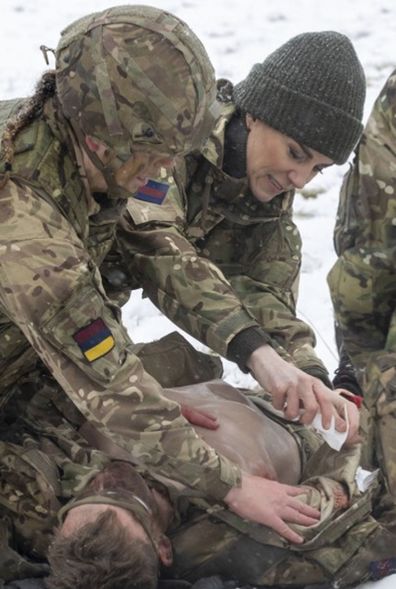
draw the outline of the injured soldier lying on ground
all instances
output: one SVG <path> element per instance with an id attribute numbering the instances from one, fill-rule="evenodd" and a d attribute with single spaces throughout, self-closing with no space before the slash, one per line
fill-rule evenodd
<path id="1" fill-rule="evenodd" d="M 130 464 L 127 452 L 102 436 L 51 383 L 43 382 L 42 387 L 30 400 L 20 399 L 20 408 L 1 431 L 0 459 L 1 487 L 1 549 L 0 577 L 7 581 L 31 577 L 45 577 L 45 586 L 51 589 L 115 588 L 154 589 L 159 579 L 180 579 L 191 583 L 212 575 L 246 584 L 296 588 L 312 585 L 346 587 L 380 575 L 391 562 L 395 549 L 393 504 L 382 495 L 380 475 L 370 477 L 363 487 L 358 480 L 361 444 L 336 452 L 306 426 L 286 421 L 259 393 L 243 392 L 219 380 L 164 391 L 170 398 L 218 417 L 219 428 L 212 430 L 197 427 L 197 431 L 209 443 L 241 466 L 244 471 L 265 477 L 268 483 L 307 509 L 306 525 L 290 525 L 305 541 L 301 544 L 288 542 L 269 528 L 240 519 L 222 504 L 209 503 L 201 494 L 168 479 L 153 478 L 149 473 Z"/>

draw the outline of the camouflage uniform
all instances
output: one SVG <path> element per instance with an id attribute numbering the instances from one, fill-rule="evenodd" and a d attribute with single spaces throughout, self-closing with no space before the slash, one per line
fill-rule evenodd
<path id="1" fill-rule="evenodd" d="M 130 258 L 129 277 L 117 261 L 117 253 L 113 252 L 109 265 L 113 269 L 118 266 L 126 284 L 139 277 L 152 301 L 174 322 L 218 353 L 235 361 L 245 370 L 247 357 L 260 345 L 268 342 L 286 359 L 295 363 L 298 367 L 328 383 L 327 371 L 314 352 L 315 338 L 310 328 L 296 317 L 296 301 L 301 259 L 301 238 L 292 218 L 293 193 L 284 193 L 269 203 L 261 204 L 254 198 L 248 186 L 246 177 L 232 177 L 221 168 L 226 155 L 225 130 L 234 116 L 236 106 L 229 102 L 224 104 L 215 128 L 202 151 L 180 161 L 173 176 L 164 174 L 159 180 L 166 195 L 159 199 L 149 199 L 144 192 L 130 200 L 117 235 L 120 259 Z M 245 160 L 243 143 L 237 155 L 240 162 Z M 233 350 L 238 339 L 238 350 Z"/>
<path id="2" fill-rule="evenodd" d="M 301 499 L 321 509 L 322 517 L 319 524 L 310 528 L 296 527 L 307 538 L 304 546 L 290 546 L 269 528 L 244 521 L 221 506 L 192 497 L 187 504 L 188 488 L 181 496 L 172 491 L 177 516 L 169 534 L 173 542 L 175 560 L 171 569 L 164 574 L 193 581 L 203 576 L 220 574 L 227 578 L 236 578 L 245 583 L 276 585 L 296 587 L 311 583 L 336 580 L 340 587 L 369 578 L 369 563 L 375 559 L 391 556 L 393 549 L 393 536 L 369 514 L 372 509 L 372 499 L 378 497 L 378 486 L 374 483 L 366 493 L 358 492 L 354 479 L 359 459 L 359 448 L 336 453 L 325 444 L 320 446 L 314 434 L 302 426 L 288 423 L 273 414 L 268 406 L 259 401 L 259 406 L 293 435 L 299 446 L 304 467 L 303 479 L 310 487 L 310 491 L 302 490 Z M 0 563 L 0 578 L 7 580 L 29 576 L 42 576 L 47 573 L 46 552 L 59 510 L 83 491 L 92 478 L 109 463 L 108 455 L 92 448 L 78 432 L 85 419 L 48 376 L 35 386 L 35 395 L 27 402 L 23 386 L 15 396 L 13 407 L 9 406 L 6 417 L 10 425 L 1 431 L 0 456 L 0 513 L 2 520 L 2 559 Z M 337 493 L 339 482 L 349 491 L 352 507 L 344 510 Z"/>
<path id="3" fill-rule="evenodd" d="M 378 578 L 394 571 L 395 512 L 389 505 L 380 507 L 383 491 L 381 474 L 362 491 L 358 489 L 356 476 L 361 458 L 361 447 L 357 446 L 337 452 L 319 440 L 310 428 L 288 422 L 273 410 L 272 406 L 256 396 L 250 396 L 250 400 L 268 416 L 291 434 L 298 445 L 302 467 L 300 500 L 318 509 L 322 515 L 317 525 L 308 527 L 292 525 L 306 540 L 302 545 L 290 544 L 268 528 L 241 519 L 220 505 L 214 505 L 202 499 L 190 499 L 189 507 L 182 515 L 182 521 L 168 533 L 173 545 L 174 561 L 170 571 L 163 574 L 195 582 L 201 577 L 216 575 L 237 580 L 239 585 L 287 587 L 320 587 L 324 589 L 348 587 L 369 579 Z"/>
<path id="4" fill-rule="evenodd" d="M 396 440 L 395 407 L 396 375 L 396 317 L 395 308 L 396 286 L 395 266 L 396 254 L 396 180 L 396 70 L 389 78 L 376 101 L 356 153 L 354 164 L 346 176 L 342 187 L 335 231 L 335 245 L 338 258 L 328 277 L 337 323 L 342 334 L 345 349 L 351 359 L 363 390 L 366 404 L 370 411 L 372 444 L 368 460 L 380 464 L 386 474 L 388 490 L 394 497 L 396 493 Z"/>
<path id="5" fill-rule="evenodd" d="M 205 495 L 220 499 L 239 482 L 240 470 L 201 441 L 181 414 L 179 405 L 163 398 L 161 386 L 146 373 L 121 322 L 120 309 L 106 296 L 98 267 L 113 243 L 118 220 L 127 200 L 112 192 L 99 198 L 90 193 L 80 173 L 71 137 L 92 128 L 95 136 L 113 146 L 117 158 L 123 161 L 132 145 L 141 143 L 140 148 L 164 150 L 168 139 L 170 152 L 193 148 L 194 141 L 205 136 L 207 102 L 211 95 L 211 69 L 203 85 L 202 71 L 198 77 L 189 76 L 187 95 L 183 84 L 177 85 L 175 99 L 182 111 L 167 106 L 164 98 L 147 108 L 156 95 L 154 81 L 159 62 L 146 76 L 146 56 L 160 33 L 168 44 L 160 48 L 167 56 L 170 46 L 177 45 L 172 55 L 182 55 L 184 46 L 180 26 L 186 39 L 185 58 L 193 72 L 205 63 L 198 47 L 177 19 L 159 10 L 145 7 L 123 7 L 80 20 L 64 33 L 58 51 L 59 75 L 57 94 L 45 102 L 42 112 L 21 129 L 14 139 L 12 162 L 8 160 L 4 136 L 0 173 L 1 177 L 0 206 L 0 407 L 12 406 L 15 392 L 21 384 L 40 381 L 45 373 L 44 364 L 79 411 L 103 433 L 129 452 L 134 462 L 148 464 L 154 472 L 174 477 Z M 136 61 L 125 60 L 119 46 L 127 39 L 123 24 L 131 25 L 130 16 L 136 29 L 145 32 L 136 40 Z M 131 114 L 126 107 L 127 77 L 138 78 L 138 99 Z M 22 103 L 11 101 L 1 105 L 1 127 Z M 100 61 L 86 53 L 84 47 L 104 41 Z M 109 73 L 103 60 L 106 49 L 112 55 L 107 65 L 114 68 L 113 86 L 107 86 Z M 133 132 L 126 145 L 123 123 L 134 123 Z M 102 104 L 89 86 L 93 79 L 99 84 L 96 92 L 107 100 Z M 200 89 L 194 94 L 190 88 L 192 78 Z M 170 84 L 162 72 L 158 84 Z M 80 132 L 73 117 L 82 122 Z M 111 169 L 102 170 L 111 180 Z M 141 104 L 147 93 L 146 111 Z M 203 87 L 209 89 L 204 101 Z M 195 124 L 200 131 L 194 136 Z M 60 107 L 60 101 L 71 109 Z"/>
<path id="6" fill-rule="evenodd" d="M 102 453 L 89 447 L 88 443 L 78 434 L 78 428 L 86 421 L 55 382 L 48 376 L 42 376 L 38 382 L 21 385 L 14 390 L 13 400 L 3 412 L 3 422 L 0 429 L 0 555 L 0 579 L 6 581 L 20 578 L 47 575 L 46 553 L 56 523 L 58 511 L 67 501 L 108 463 L 109 459 Z"/>

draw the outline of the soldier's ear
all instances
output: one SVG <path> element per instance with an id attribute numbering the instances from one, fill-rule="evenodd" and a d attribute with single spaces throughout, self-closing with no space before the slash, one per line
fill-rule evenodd
<path id="1" fill-rule="evenodd" d="M 100 147 L 100 143 L 93 137 L 89 135 L 86 135 L 85 138 L 85 142 L 88 147 L 92 152 L 96 152 L 98 151 Z"/>
<path id="2" fill-rule="evenodd" d="M 173 554 L 171 542 L 169 538 L 165 535 L 161 535 L 158 542 L 158 554 L 161 561 L 163 565 L 168 567 L 172 565 L 173 559 Z"/>
<path id="3" fill-rule="evenodd" d="M 85 142 L 89 149 L 94 152 L 97 153 L 102 156 L 102 155 L 106 155 L 109 151 L 108 147 L 102 142 L 94 137 L 90 135 L 86 135 L 85 138 Z"/>
<path id="4" fill-rule="evenodd" d="M 103 163 L 107 162 L 110 156 L 110 153 L 108 148 L 105 144 L 98 140 L 94 137 L 86 134 L 85 138 L 85 142 L 90 151 L 97 154 L 97 156 L 101 159 Z"/>

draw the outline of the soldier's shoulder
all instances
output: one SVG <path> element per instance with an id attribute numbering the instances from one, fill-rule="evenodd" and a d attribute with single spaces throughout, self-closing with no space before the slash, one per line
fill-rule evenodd
<path id="1" fill-rule="evenodd" d="M 381 134 L 388 132 L 392 134 L 394 142 L 396 143 L 396 127 L 394 121 L 396 113 L 396 70 L 394 70 L 387 80 L 376 101 L 367 126 L 371 131 L 379 130 Z M 376 128 L 374 122 L 378 123 Z"/>

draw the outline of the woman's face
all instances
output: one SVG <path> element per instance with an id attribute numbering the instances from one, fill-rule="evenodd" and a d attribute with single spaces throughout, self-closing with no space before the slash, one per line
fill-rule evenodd
<path id="1" fill-rule="evenodd" d="M 247 142 L 247 174 L 250 188 L 255 198 L 262 203 L 268 202 L 281 193 L 291 189 L 301 189 L 319 172 L 323 169 L 334 164 L 334 161 L 314 150 L 303 145 L 274 129 L 263 122 L 247 114 L 246 123 L 249 131 Z"/>

